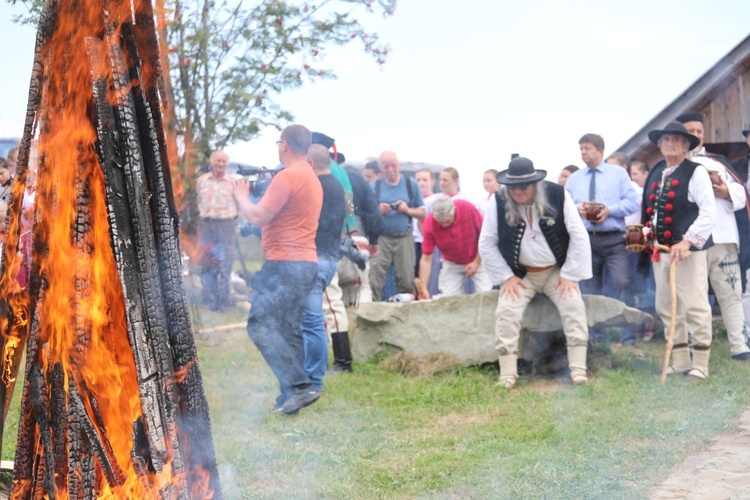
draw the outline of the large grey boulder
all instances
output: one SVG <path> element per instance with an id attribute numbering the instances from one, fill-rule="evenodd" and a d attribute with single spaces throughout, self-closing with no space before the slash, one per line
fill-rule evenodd
<path id="1" fill-rule="evenodd" d="M 360 304 L 356 317 L 356 329 L 352 350 L 355 361 L 363 361 L 387 348 L 394 348 L 418 356 L 440 353 L 452 355 L 458 365 L 468 366 L 497 361 L 497 353 L 495 349 L 494 316 L 499 292 L 495 290 L 471 295 L 446 297 L 432 300 L 402 303 L 388 303 L 384 302 Z M 649 320 L 650 316 L 619 301 L 598 295 L 583 295 L 589 327 L 621 326 L 638 324 Z M 535 297 L 525 312 L 522 324 L 525 332 L 530 332 L 528 344 L 534 344 L 534 332 L 543 333 L 547 337 L 561 336 L 562 325 L 556 308 L 546 296 L 540 294 Z"/>

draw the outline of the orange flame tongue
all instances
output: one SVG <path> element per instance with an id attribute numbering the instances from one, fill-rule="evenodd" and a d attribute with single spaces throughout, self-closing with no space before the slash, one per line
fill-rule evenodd
<path id="1" fill-rule="evenodd" d="M 111 245 L 103 175 L 95 149 L 97 135 L 91 118 L 92 86 L 92 71 L 85 38 L 101 36 L 102 1 L 59 1 L 57 11 L 56 30 L 48 42 L 49 48 L 44 68 L 46 77 L 39 144 L 40 157 L 37 199 L 37 223 L 33 240 L 47 242 L 44 251 L 35 253 L 35 261 L 46 285 L 37 311 L 39 320 L 37 343 L 46 346 L 39 361 L 47 374 L 56 362 L 62 365 L 66 380 L 75 380 L 88 414 L 91 422 L 98 422 L 91 406 L 92 399 L 99 403 L 102 428 L 96 430 L 112 444 L 113 458 L 126 475 L 126 481 L 119 489 L 127 496 L 140 496 L 139 481 L 131 462 L 133 422 L 142 415 L 135 366 L 128 337 L 123 294 Z M 106 65 L 100 65 L 94 72 L 108 71 Z M 117 11 L 117 3 L 113 2 L 107 8 Z M 118 8 L 129 10 L 129 4 L 121 4 Z"/>
<path id="2" fill-rule="evenodd" d="M 24 144 L 29 144 L 37 118 L 39 153 L 31 283 L 28 291 L 21 291 L 14 279 L 20 264 L 16 254 L 18 222 L 12 219 L 2 263 L 0 324 L 3 334 L 3 382 L 10 383 L 26 331 L 29 341 L 22 419 L 12 493 L 15 498 L 84 496 L 133 498 L 154 497 L 221 496 L 212 442 L 206 437 L 210 424 L 187 312 L 179 282 L 179 251 L 173 226 L 174 206 L 162 163 L 168 163 L 158 118 L 158 99 L 152 95 L 158 70 L 151 6 L 147 0 L 47 0 L 43 8 Z M 185 420 L 198 430 L 190 436 L 178 426 Z M 28 167 L 22 146 L 20 178 L 23 182 Z M 136 18 L 144 21 L 146 29 L 131 25 Z M 140 70 L 150 80 L 142 86 L 138 74 Z M 140 51 L 148 61 L 140 65 Z M 198 442 L 191 450 L 189 440 Z"/>

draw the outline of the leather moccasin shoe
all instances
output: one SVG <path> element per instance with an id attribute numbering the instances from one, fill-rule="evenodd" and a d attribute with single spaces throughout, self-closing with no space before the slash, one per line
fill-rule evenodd
<path id="1" fill-rule="evenodd" d="M 499 381 L 495 384 L 497 387 L 501 387 L 507 389 L 511 389 L 515 387 L 517 383 L 517 375 L 505 375 L 499 377 Z"/>
<path id="2" fill-rule="evenodd" d="M 687 379 L 692 380 L 705 380 L 707 377 L 705 373 L 699 369 L 693 368 L 685 375 Z"/>
<path id="3" fill-rule="evenodd" d="M 750 352 L 746 352 L 731 356 L 733 360 L 742 361 L 750 361 Z"/>
<path id="4" fill-rule="evenodd" d="M 572 383 L 577 385 L 581 384 L 585 384 L 589 382 L 586 372 L 586 370 L 579 368 L 574 368 L 570 370 L 570 379 Z"/>

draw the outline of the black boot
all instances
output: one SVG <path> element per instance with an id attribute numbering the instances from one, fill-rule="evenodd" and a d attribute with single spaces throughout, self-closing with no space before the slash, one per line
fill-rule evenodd
<path id="1" fill-rule="evenodd" d="M 339 372 L 352 372 L 352 357 L 350 347 L 348 332 L 336 332 L 331 334 L 334 357 L 334 363 L 328 371 L 332 373 Z"/>

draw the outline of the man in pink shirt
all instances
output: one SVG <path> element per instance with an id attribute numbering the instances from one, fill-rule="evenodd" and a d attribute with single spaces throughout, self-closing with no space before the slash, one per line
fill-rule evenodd
<path id="1" fill-rule="evenodd" d="M 489 277 L 484 270 L 478 251 L 478 240 L 482 225 L 482 217 L 478 210 L 468 201 L 442 196 L 433 203 L 432 212 L 426 218 L 422 228 L 423 238 L 419 277 L 423 283 L 428 283 L 430 278 L 433 254 L 436 247 L 440 250 L 442 257 L 442 264 L 439 277 L 439 288 L 443 296 L 464 294 L 464 278 L 471 278 L 477 292 L 489 291 L 492 287 Z M 430 298 L 427 290 L 421 292 L 420 298 Z"/>

